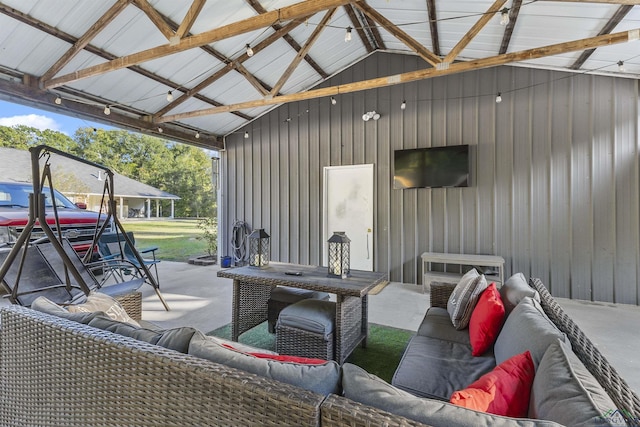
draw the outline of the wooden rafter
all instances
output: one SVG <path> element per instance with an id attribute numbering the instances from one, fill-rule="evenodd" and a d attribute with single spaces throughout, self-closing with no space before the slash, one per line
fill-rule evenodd
<path id="1" fill-rule="evenodd" d="M 508 0 L 495 0 L 495 1 L 486 12 L 479 19 L 446 56 L 443 61 L 445 63 L 451 63 L 456 59 L 459 54 L 473 39 L 480 31 L 500 10 L 507 1 Z"/>
<path id="2" fill-rule="evenodd" d="M 509 21 L 506 27 L 501 44 L 499 51 L 499 54 L 503 54 L 507 52 L 511 39 L 518 17 L 522 1 L 523 0 L 513 0 L 512 5 L 509 11 Z"/>
<path id="3" fill-rule="evenodd" d="M 426 48 L 390 21 L 385 17 L 362 1 L 357 1 L 355 4 L 363 13 L 379 24 L 401 41 L 426 61 L 434 66 L 441 62 L 441 59 Z"/>
<path id="4" fill-rule="evenodd" d="M 314 44 L 333 16 L 338 8 L 332 8 L 324 16 L 304 45 L 287 68 L 271 91 L 271 95 L 273 96 L 277 95 L 287 81 Z"/>
<path id="5" fill-rule="evenodd" d="M 128 0 L 119 0 L 98 19 L 73 45 L 65 54 L 58 59 L 58 61 L 45 72 L 41 78 L 43 80 L 47 80 L 53 77 L 81 51 L 91 42 L 91 40 L 125 9 L 129 2 Z"/>
<path id="6" fill-rule="evenodd" d="M 51 89 L 65 84 L 83 79 L 100 75 L 188 50 L 218 41 L 270 26 L 274 23 L 302 18 L 318 12 L 349 3 L 350 0 L 309 0 L 230 24 L 209 31 L 183 38 L 178 43 L 159 46 L 119 58 L 115 60 L 93 66 L 62 76 L 44 82 L 45 87 Z"/>
<path id="7" fill-rule="evenodd" d="M 358 82 L 329 87 L 275 97 L 243 102 L 237 104 L 166 116 L 157 122 L 167 122 L 250 108 L 261 107 L 317 98 L 326 97 L 384 87 L 442 76 L 498 66 L 525 60 L 531 60 L 554 55 L 617 44 L 637 39 L 640 32 L 640 28 L 637 29 L 556 44 L 469 61 L 452 63 L 448 68 L 433 67 L 386 77 L 382 77 Z"/>
<path id="8" fill-rule="evenodd" d="M 308 53 L 303 59 L 324 79 L 328 77 L 328 73 L 326 73 Z M 301 48 L 299 44 L 295 40 L 293 37 L 286 33 L 281 37 L 297 52 L 299 52 Z M 253 9 L 257 12 L 261 14 L 268 12 L 259 2 L 258 0 L 246 0 Z M 277 32 L 281 28 L 281 24 L 275 24 L 271 27 Z"/>
<path id="9" fill-rule="evenodd" d="M 432 49 L 434 54 L 439 57 L 441 56 L 438 28 L 437 25 L 437 16 L 436 11 L 435 0 L 427 0 L 427 7 L 429 20 L 429 24 L 432 43 Z"/>
<path id="10" fill-rule="evenodd" d="M 376 48 L 372 43 L 370 39 L 367 35 L 362 25 L 359 21 L 354 9 L 353 5 L 345 5 L 344 7 L 346 12 L 350 19 L 352 25 L 355 29 L 359 37 L 366 49 L 368 53 L 373 52 Z"/>
<path id="11" fill-rule="evenodd" d="M 245 62 L 249 57 L 245 52 L 233 62 L 229 62 L 225 67 L 211 75 L 193 88 L 188 90 L 166 106 L 154 114 L 154 120 L 164 115 L 191 97 L 195 95 L 221 78 L 235 68 L 234 64 Z M 254 55 L 281 38 L 283 34 L 286 34 L 301 24 L 301 21 L 297 20 L 279 28 L 276 32 L 272 34 L 267 38 L 253 47 Z"/>
<path id="12" fill-rule="evenodd" d="M 377 49 L 386 49 L 384 42 L 380 34 L 378 27 L 372 19 L 358 10 L 355 11 L 363 16 L 361 19 L 365 23 L 364 28 L 371 36 L 375 44 Z"/>
<path id="13" fill-rule="evenodd" d="M 176 33 L 169 25 L 164 18 L 157 11 L 153 6 L 149 4 L 147 0 L 132 0 L 135 5 L 141 10 L 145 13 L 152 22 L 164 36 L 167 40 L 171 40 L 175 37 Z"/>
<path id="14" fill-rule="evenodd" d="M 205 4 L 205 0 L 194 0 L 191 6 L 180 25 L 176 32 L 176 36 L 180 39 L 189 33 L 191 29 L 202 9 Z"/>
<path id="15" fill-rule="evenodd" d="M 605 25 L 598 34 L 599 35 L 609 34 L 622 20 L 629 12 L 633 6 L 623 5 L 618 8 L 616 12 Z M 572 69 L 580 69 L 587 60 L 595 51 L 595 49 L 588 49 L 583 52 L 580 56 L 570 67 Z"/>

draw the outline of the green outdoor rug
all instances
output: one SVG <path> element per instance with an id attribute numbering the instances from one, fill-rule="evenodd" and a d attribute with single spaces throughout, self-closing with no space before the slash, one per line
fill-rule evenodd
<path id="1" fill-rule="evenodd" d="M 390 383 L 393 375 L 409 340 L 415 332 L 396 328 L 374 324 L 369 324 L 369 333 L 367 343 L 367 348 L 357 347 L 347 360 L 347 362 L 360 366 L 370 373 L 375 375 Z M 268 333 L 266 321 L 256 327 L 242 334 L 239 339 L 241 343 L 264 349 L 275 350 L 275 334 Z M 231 324 L 221 327 L 206 334 L 226 339 L 231 339 Z"/>

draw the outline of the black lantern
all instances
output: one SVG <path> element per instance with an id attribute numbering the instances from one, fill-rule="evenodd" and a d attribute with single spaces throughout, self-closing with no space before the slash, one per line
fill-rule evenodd
<path id="1" fill-rule="evenodd" d="M 328 241 L 329 245 L 329 265 L 328 270 L 329 276 L 345 278 L 350 274 L 350 239 L 346 236 L 345 232 L 338 232 L 336 231 Z"/>
<path id="2" fill-rule="evenodd" d="M 262 229 L 255 229 L 249 236 L 249 265 L 256 267 L 265 267 L 268 265 L 270 256 L 270 236 Z"/>

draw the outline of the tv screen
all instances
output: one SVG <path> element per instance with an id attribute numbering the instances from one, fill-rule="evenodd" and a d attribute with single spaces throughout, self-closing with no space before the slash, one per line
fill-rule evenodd
<path id="1" fill-rule="evenodd" d="M 399 189 L 426 187 L 430 188 L 441 187 L 467 187 L 469 183 L 469 145 L 448 146 L 400 150 L 396 150 L 394 154 L 394 188 Z"/>

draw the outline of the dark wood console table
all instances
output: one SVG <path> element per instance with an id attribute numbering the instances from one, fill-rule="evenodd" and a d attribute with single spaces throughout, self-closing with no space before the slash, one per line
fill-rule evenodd
<path id="1" fill-rule="evenodd" d="M 326 292 L 336 295 L 336 344 L 335 359 L 341 364 L 360 342 L 366 347 L 368 328 L 368 318 L 367 295 L 375 286 L 386 280 L 386 273 L 353 270 L 347 279 L 328 277 L 328 267 L 323 267 L 271 262 L 267 268 L 259 268 L 247 266 L 221 270 L 217 273 L 218 277 L 234 279 L 232 318 L 232 339 L 238 342 L 239 335 L 267 320 L 267 303 L 272 288 L 276 286 L 286 286 Z M 286 272 L 290 273 L 297 272 L 301 275 L 287 275 Z"/>

